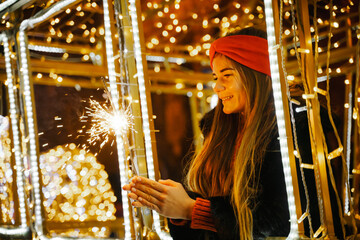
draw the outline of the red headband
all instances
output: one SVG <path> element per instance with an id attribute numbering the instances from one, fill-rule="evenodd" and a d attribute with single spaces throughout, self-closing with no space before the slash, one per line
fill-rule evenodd
<path id="1" fill-rule="evenodd" d="M 210 51 L 210 63 L 211 67 L 216 52 L 224 55 L 239 63 L 244 65 L 254 70 L 258 71 L 267 75 L 271 77 L 270 68 L 268 48 L 268 44 L 266 39 L 260 37 L 245 35 L 233 35 L 231 36 L 223 37 L 216 40 L 211 44 Z"/>

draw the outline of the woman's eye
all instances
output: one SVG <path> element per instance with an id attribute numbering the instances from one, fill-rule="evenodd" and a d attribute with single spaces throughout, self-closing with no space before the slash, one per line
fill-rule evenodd
<path id="1" fill-rule="evenodd" d="M 228 77 L 232 76 L 232 74 L 225 74 L 224 77 Z"/>

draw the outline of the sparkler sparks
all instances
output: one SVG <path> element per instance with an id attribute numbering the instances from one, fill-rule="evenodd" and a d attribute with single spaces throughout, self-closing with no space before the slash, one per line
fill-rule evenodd
<path id="1" fill-rule="evenodd" d="M 95 100 L 89 99 L 90 107 L 86 107 L 86 115 L 81 118 L 86 118 L 91 117 L 91 121 L 92 125 L 89 131 L 87 131 L 90 137 L 87 141 L 92 145 L 95 145 L 100 142 L 100 149 L 109 141 L 111 135 L 118 133 L 123 134 L 121 135 L 126 136 L 129 130 L 129 129 L 133 129 L 134 123 L 134 116 L 130 113 L 130 108 L 117 110 L 113 109 L 113 107 L 110 107 Z"/>

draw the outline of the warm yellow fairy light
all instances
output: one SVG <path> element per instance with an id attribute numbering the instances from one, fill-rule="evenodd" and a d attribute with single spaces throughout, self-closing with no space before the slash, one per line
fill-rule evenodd
<path id="1" fill-rule="evenodd" d="M 339 47 L 339 43 L 337 42 L 335 42 L 334 45 L 335 48 L 338 48 Z"/>
<path id="2" fill-rule="evenodd" d="M 203 49 L 210 49 L 211 43 L 204 43 L 202 46 Z"/>
<path id="3" fill-rule="evenodd" d="M 197 19 L 198 17 L 199 16 L 195 13 L 193 13 L 192 16 L 193 19 Z"/>
<path id="4" fill-rule="evenodd" d="M 90 37 L 90 41 L 91 43 L 95 43 L 96 40 L 95 37 Z"/>
<path id="5" fill-rule="evenodd" d="M 318 73 L 320 74 L 324 73 L 323 72 L 322 68 L 318 68 Z"/>
<path id="6" fill-rule="evenodd" d="M 182 28 L 179 26 L 177 26 L 175 30 L 177 32 L 181 32 Z"/>
<path id="7" fill-rule="evenodd" d="M 96 2 L 92 2 L 91 6 L 94 8 L 97 7 L 97 3 Z"/>
<path id="8" fill-rule="evenodd" d="M 244 8 L 244 13 L 248 14 L 250 11 L 250 9 L 246 8 Z"/>
<path id="9" fill-rule="evenodd" d="M 163 13 L 168 13 L 169 11 L 169 7 L 167 6 L 165 6 L 163 10 L 165 12 Z"/>
<path id="10" fill-rule="evenodd" d="M 287 78 L 287 80 L 291 81 L 295 79 L 295 76 L 293 75 L 288 75 Z"/>
<path id="11" fill-rule="evenodd" d="M 175 9 L 180 9 L 180 4 L 177 3 L 174 5 Z"/>
<path id="12" fill-rule="evenodd" d="M 156 38 L 152 38 L 151 41 L 154 45 L 158 45 L 159 44 L 159 40 Z"/>
<path id="13" fill-rule="evenodd" d="M 150 8 L 152 7 L 152 3 L 151 2 L 147 2 L 147 7 Z"/>
<path id="14" fill-rule="evenodd" d="M 71 12 L 71 9 L 68 8 L 65 12 L 68 14 L 72 13 Z"/>
<path id="15" fill-rule="evenodd" d="M 162 23 L 161 22 L 157 22 L 156 25 L 157 28 L 161 28 L 162 27 Z"/>
<path id="16" fill-rule="evenodd" d="M 72 26 L 74 26 L 75 22 L 72 20 L 70 21 L 69 22 L 68 20 L 67 25 Z"/>
<path id="17" fill-rule="evenodd" d="M 343 82 L 347 85 L 351 84 L 349 83 L 351 82 L 347 79 Z"/>
<path id="18" fill-rule="evenodd" d="M 241 4 L 239 3 L 235 3 L 235 6 L 238 10 L 241 6 Z"/>
<path id="19" fill-rule="evenodd" d="M 341 73 L 341 68 L 337 68 L 336 71 L 337 73 Z"/>
<path id="20" fill-rule="evenodd" d="M 252 14 L 249 15 L 249 20 L 253 20 L 254 19 L 254 15 Z"/>
<path id="21" fill-rule="evenodd" d="M 177 25 L 179 23 L 178 19 L 174 19 L 173 22 L 174 25 Z"/>
<path id="22" fill-rule="evenodd" d="M 52 20 L 50 23 L 51 25 L 55 25 L 56 24 L 55 20 Z"/>
<path id="23" fill-rule="evenodd" d="M 187 25 L 183 25 L 182 28 L 183 31 L 187 31 L 188 28 Z"/>
<path id="24" fill-rule="evenodd" d="M 319 24 L 323 24 L 323 20 L 320 18 L 318 18 L 317 21 Z"/>
<path id="25" fill-rule="evenodd" d="M 354 59 L 352 57 L 349 59 L 349 63 L 352 63 L 350 64 L 354 63 Z"/>
<path id="26" fill-rule="evenodd" d="M 203 96 L 203 92 L 198 92 L 197 95 L 198 98 L 202 98 Z"/>
<path id="27" fill-rule="evenodd" d="M 63 79 L 60 75 L 57 79 L 57 80 L 60 84 L 63 80 Z"/>
<path id="28" fill-rule="evenodd" d="M 217 24 L 221 21 L 220 20 L 219 18 L 216 18 L 212 21 L 215 21 L 213 22 Z"/>
<path id="29" fill-rule="evenodd" d="M 337 22 L 333 22 L 332 25 L 334 28 L 338 28 L 339 27 L 339 23 Z"/>
<path id="30" fill-rule="evenodd" d="M 321 53 L 323 51 L 321 47 L 318 47 L 318 52 Z"/>
<path id="31" fill-rule="evenodd" d="M 165 14 L 161 11 L 158 11 L 157 15 L 160 17 L 163 17 L 164 15 Z"/>
<path id="32" fill-rule="evenodd" d="M 205 41 L 209 41 L 211 38 L 212 37 L 208 34 L 207 34 L 203 36 L 202 40 Z"/>
<path id="33" fill-rule="evenodd" d="M 171 31 L 171 29 L 172 31 L 174 26 L 170 24 L 166 26 L 167 29 Z"/>
<path id="34" fill-rule="evenodd" d="M 80 4 L 76 9 L 79 13 L 80 12 L 82 8 Z"/>
<path id="35" fill-rule="evenodd" d="M 175 19 L 176 15 L 173 13 L 171 14 L 170 15 L 170 19 Z"/>
<path id="36" fill-rule="evenodd" d="M 70 38 L 66 38 L 66 42 L 69 43 L 73 42 L 72 41 L 72 39 Z"/>
<path id="37" fill-rule="evenodd" d="M 329 9 L 329 5 L 327 3 L 325 6 L 326 11 L 327 10 Z"/>
<path id="38" fill-rule="evenodd" d="M 104 35 L 105 33 L 105 29 L 102 27 L 99 28 L 99 33 L 100 35 Z"/>
<path id="39" fill-rule="evenodd" d="M 168 31 L 164 30 L 162 33 L 163 36 L 166 37 L 169 35 Z"/>
<path id="40" fill-rule="evenodd" d="M 59 17 L 58 19 L 57 17 L 54 21 L 56 22 L 54 23 L 59 23 L 60 21 Z"/>
<path id="41" fill-rule="evenodd" d="M 171 43 L 175 43 L 176 42 L 176 38 L 175 37 L 171 37 L 170 40 Z"/>
<path id="42" fill-rule="evenodd" d="M 208 26 L 208 20 L 206 19 L 204 19 L 202 23 L 203 28 L 207 28 Z"/>
<path id="43" fill-rule="evenodd" d="M 177 88 L 175 89 L 183 89 L 185 87 L 183 83 L 176 83 L 175 87 Z"/>
<path id="44" fill-rule="evenodd" d="M 288 29 L 287 29 L 284 31 L 285 35 L 288 35 L 286 36 L 290 35 L 291 31 Z"/>
<path id="45" fill-rule="evenodd" d="M 58 37 L 62 37 L 63 34 L 62 33 L 60 30 L 58 30 L 57 35 Z"/>
<path id="46" fill-rule="evenodd" d="M 235 13 L 234 15 L 230 17 L 230 20 L 234 22 L 237 21 L 238 17 Z"/>
<path id="47" fill-rule="evenodd" d="M 154 72 L 158 73 L 159 71 L 160 73 L 160 67 L 157 63 L 154 67 Z"/>
<path id="48" fill-rule="evenodd" d="M 259 19 L 261 19 L 265 16 L 264 15 L 260 13 L 258 16 Z"/>
<path id="49" fill-rule="evenodd" d="M 87 25 L 86 24 L 82 24 L 81 27 L 81 29 L 85 30 L 87 27 Z"/>
<path id="50" fill-rule="evenodd" d="M 213 7 L 214 10 L 219 10 L 219 5 L 218 4 L 214 4 Z"/>
<path id="51" fill-rule="evenodd" d="M 48 37 L 47 38 L 46 40 L 48 44 L 49 43 L 53 40 L 52 39 L 50 36 Z"/>
<path id="52" fill-rule="evenodd" d="M 203 84 L 201 83 L 197 83 L 197 85 L 196 85 L 198 90 L 200 91 L 203 90 Z"/>
<path id="53" fill-rule="evenodd" d="M 147 47 L 151 49 L 152 48 L 155 46 L 150 42 L 149 41 L 146 45 Z"/>
<path id="54" fill-rule="evenodd" d="M 65 52 L 62 57 L 63 60 L 66 60 L 68 58 L 69 54 Z"/>
<path id="55" fill-rule="evenodd" d="M 90 31 L 89 30 L 85 30 L 83 34 L 84 36 L 88 36 L 90 33 Z"/>
<path id="56" fill-rule="evenodd" d="M 190 51 L 189 55 L 190 53 L 190 57 L 191 55 L 192 57 L 197 55 L 199 51 L 196 49 L 192 49 L 194 50 Z"/>
<path id="57" fill-rule="evenodd" d="M 155 4 L 154 2 L 153 7 L 155 9 L 159 8 L 159 6 L 156 2 Z"/>
<path id="58" fill-rule="evenodd" d="M 167 53 L 169 53 L 171 49 L 170 48 L 169 46 L 165 46 L 164 48 L 164 52 Z"/>
<path id="59" fill-rule="evenodd" d="M 37 76 L 38 79 L 41 79 L 42 78 L 42 74 L 40 73 L 38 73 Z"/>
<path id="60" fill-rule="evenodd" d="M 313 26 L 312 27 L 311 25 L 310 30 L 312 33 L 316 31 L 315 30 Z"/>

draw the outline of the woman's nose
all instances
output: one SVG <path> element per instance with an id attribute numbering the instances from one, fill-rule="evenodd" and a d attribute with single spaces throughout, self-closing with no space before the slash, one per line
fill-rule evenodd
<path id="1" fill-rule="evenodd" d="M 220 83 L 222 82 L 218 80 L 215 82 L 214 90 L 216 93 L 221 91 L 224 90 L 224 86 Z"/>

